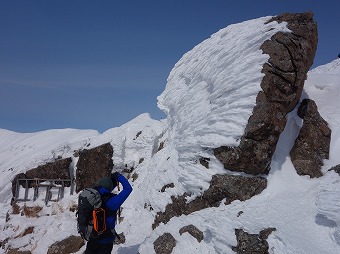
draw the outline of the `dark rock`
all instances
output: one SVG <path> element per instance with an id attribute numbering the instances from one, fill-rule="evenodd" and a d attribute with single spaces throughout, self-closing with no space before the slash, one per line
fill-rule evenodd
<path id="1" fill-rule="evenodd" d="M 136 135 L 136 137 L 132 140 L 136 140 L 142 133 L 142 131 L 139 131 Z"/>
<path id="2" fill-rule="evenodd" d="M 235 229 L 235 233 L 237 240 L 238 243 L 236 247 L 232 247 L 232 250 L 239 254 L 251 254 L 255 253 L 262 254 L 269 254 L 268 250 L 269 248 L 268 242 L 266 240 L 271 233 L 277 229 L 273 228 L 269 228 L 264 230 L 263 230 L 258 234 L 250 234 L 246 232 L 241 229 Z"/>
<path id="3" fill-rule="evenodd" d="M 157 239 L 156 240 L 154 243 L 154 249 L 156 253 L 157 254 L 171 254 L 171 253 L 173 249 L 176 245 L 176 241 L 174 237 L 169 233 L 165 233 Z"/>
<path id="4" fill-rule="evenodd" d="M 249 119 L 244 134 L 241 138 L 239 147 L 227 147 L 225 146 L 214 149 L 215 156 L 223 163 L 225 168 L 229 170 L 243 172 L 254 175 L 261 174 L 267 174 L 270 169 L 270 163 L 280 135 L 284 129 L 286 122 L 286 116 L 296 105 L 300 99 L 307 73 L 313 63 L 318 39 L 316 23 L 314 22 L 312 13 L 308 12 L 300 14 L 284 14 L 273 18 L 268 22 L 288 22 L 287 26 L 293 33 L 287 33 L 279 32 L 261 46 L 262 51 L 270 56 L 268 63 L 265 64 L 262 71 L 265 75 L 261 83 L 262 91 L 257 95 L 256 102 L 252 115 Z"/>
<path id="5" fill-rule="evenodd" d="M 299 175 L 308 175 L 313 178 L 322 176 L 321 168 L 323 164 L 323 160 L 329 158 L 329 154 L 331 135 L 331 131 L 326 121 L 319 114 L 316 103 L 312 100 L 306 99 L 302 101 L 302 102 L 298 110 L 298 114 L 303 120 L 303 125 L 300 130 L 300 132 L 290 153 L 291 159 L 294 166 Z"/>
<path id="6" fill-rule="evenodd" d="M 46 179 L 71 179 L 70 172 L 70 165 L 72 161 L 72 158 L 68 158 L 64 159 L 60 159 L 56 161 L 52 162 L 46 164 L 30 170 L 26 172 L 26 178 L 31 179 L 37 178 Z"/>
<path id="7" fill-rule="evenodd" d="M 138 173 L 134 172 L 132 176 L 132 181 L 134 182 L 138 177 L 139 176 Z"/>
<path id="8" fill-rule="evenodd" d="M 80 250 L 81 247 L 85 244 L 83 239 L 81 237 L 72 235 L 72 236 L 69 237 L 61 241 L 59 241 L 51 245 L 48 250 L 47 254 L 67 254 L 74 253 Z"/>
<path id="9" fill-rule="evenodd" d="M 98 182 L 101 177 L 109 176 L 113 167 L 113 162 L 112 158 L 113 154 L 113 148 L 109 142 L 100 146 L 90 149 L 85 149 L 81 151 L 77 165 L 76 180 L 76 184 L 77 186 L 76 191 L 78 192 L 86 188 L 95 186 Z"/>
<path id="10" fill-rule="evenodd" d="M 25 173 L 21 173 L 15 176 L 15 177 L 12 181 L 12 193 L 13 197 L 15 196 L 16 184 L 17 179 L 55 179 L 53 180 L 60 179 L 71 179 L 70 171 L 70 167 L 72 160 L 72 158 L 67 158 L 63 159 L 60 159 L 53 162 L 50 162 L 45 164 L 29 170 Z M 34 186 L 35 182 L 33 181 L 28 181 L 28 187 L 30 188 Z M 70 183 L 65 182 L 65 186 L 68 187 L 70 186 Z M 25 183 L 20 181 L 20 186 L 21 184 L 24 188 Z"/>
<path id="11" fill-rule="evenodd" d="M 250 199 L 251 197 L 260 193 L 267 187 L 267 181 L 265 178 L 257 177 L 249 177 L 225 175 L 214 175 L 210 183 L 210 187 L 200 196 L 188 203 L 186 202 L 186 198 L 190 196 L 187 192 L 181 196 L 176 197 L 172 196 L 172 203 L 167 205 L 164 212 L 158 212 L 153 225 L 152 226 L 154 230 L 160 223 L 167 223 L 171 218 L 189 214 L 206 208 L 219 206 L 222 200 L 226 198 L 226 204 L 230 204 L 233 200 L 240 200 L 242 201 Z"/>
<path id="12" fill-rule="evenodd" d="M 175 187 L 174 183 L 171 183 L 164 185 L 161 190 L 161 192 L 165 192 L 165 189 L 168 188 L 174 188 Z"/>
<path id="13" fill-rule="evenodd" d="M 125 233 L 121 233 L 117 235 L 119 236 L 119 238 L 117 237 L 115 238 L 114 243 L 115 244 L 117 245 L 125 243 L 126 239 L 125 235 L 123 234 Z"/>
<path id="14" fill-rule="evenodd" d="M 340 164 L 338 165 L 337 165 L 333 167 L 330 169 L 329 170 L 329 171 L 333 171 L 332 170 L 339 174 L 340 176 Z"/>
<path id="15" fill-rule="evenodd" d="M 161 142 L 160 143 L 157 151 L 159 151 L 163 149 L 165 145 L 165 142 L 163 141 Z"/>
<path id="16" fill-rule="evenodd" d="M 210 184 L 209 189 L 205 191 L 203 195 L 203 199 L 209 203 L 209 207 L 219 205 L 219 202 L 226 198 L 225 204 L 229 204 L 235 200 L 245 201 L 256 195 L 260 194 L 267 186 L 267 179 L 260 177 L 245 177 L 241 176 L 221 175 L 214 175 Z"/>
<path id="17" fill-rule="evenodd" d="M 0 248 L 5 249 L 6 244 L 8 244 L 9 238 L 7 238 L 3 240 L 0 240 Z"/>
<path id="18" fill-rule="evenodd" d="M 204 238 L 203 232 L 198 229 L 198 228 L 191 224 L 191 225 L 186 226 L 181 228 L 179 231 L 180 235 L 181 235 L 186 232 L 187 232 L 195 238 L 199 242 L 201 242 Z"/>
<path id="19" fill-rule="evenodd" d="M 199 160 L 200 164 L 207 168 L 208 170 L 209 168 L 209 166 L 210 158 L 201 157 L 200 159 L 199 157 Z"/>

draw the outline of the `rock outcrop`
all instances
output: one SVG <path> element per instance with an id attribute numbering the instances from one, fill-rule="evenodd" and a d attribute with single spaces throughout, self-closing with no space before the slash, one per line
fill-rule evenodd
<path id="1" fill-rule="evenodd" d="M 246 232 L 241 229 L 235 229 L 235 233 L 237 240 L 238 243 L 236 247 L 232 247 L 233 251 L 234 251 L 239 254 L 250 254 L 254 253 L 263 254 L 269 254 L 269 246 L 267 241 L 266 240 L 271 233 L 277 229 L 273 228 L 269 228 L 264 230 L 263 230 L 258 234 L 250 234 Z"/>
<path id="2" fill-rule="evenodd" d="M 178 217 L 184 214 L 187 215 L 200 210 L 210 207 L 216 207 L 220 205 L 221 201 L 225 199 L 225 203 L 228 204 L 235 200 L 239 200 L 244 201 L 250 199 L 251 197 L 260 193 L 267 187 L 267 180 L 260 177 L 249 177 L 226 175 L 214 175 L 210 183 L 210 187 L 200 196 L 188 203 L 186 202 L 186 198 L 191 195 L 187 194 L 177 197 L 172 197 L 172 203 L 167 205 L 164 212 L 158 212 L 152 227 L 155 228 L 161 223 L 166 223 L 173 217 Z"/>
<path id="3" fill-rule="evenodd" d="M 312 100 L 308 99 L 304 99 L 301 104 L 298 110 L 298 114 L 303 120 L 303 125 L 300 130 L 300 132 L 290 153 L 291 160 L 296 170 L 299 175 L 308 175 L 313 178 L 322 176 L 321 168 L 323 164 L 323 160 L 329 158 L 329 153 L 331 137 L 331 130 L 328 126 L 327 122 L 321 117 L 318 111 L 316 103 Z"/>
<path id="4" fill-rule="evenodd" d="M 12 181 L 12 193 L 15 197 L 16 181 L 18 179 L 71 179 L 70 169 L 71 161 L 72 163 L 72 158 L 66 158 L 64 159 L 60 159 L 53 162 L 50 162 L 27 171 L 26 173 L 22 173 L 17 175 L 16 176 Z M 28 182 L 29 187 L 33 187 L 34 182 Z M 66 183 L 65 187 L 69 187 L 69 183 Z"/>
<path id="5" fill-rule="evenodd" d="M 77 164 L 76 181 L 76 186 L 77 184 L 76 191 L 78 192 L 85 188 L 93 186 L 97 184 L 99 179 L 105 176 L 109 176 L 113 167 L 113 162 L 112 158 L 113 154 L 113 148 L 109 142 L 100 146 L 90 149 L 85 149 L 79 152 L 79 160 Z"/>
<path id="6" fill-rule="evenodd" d="M 171 254 L 173 249 L 176 245 L 176 241 L 174 237 L 169 233 L 164 233 L 163 235 L 156 239 L 156 240 L 154 243 L 154 249 L 156 253 L 157 254 Z"/>
<path id="7" fill-rule="evenodd" d="M 278 32 L 269 40 L 264 42 L 261 47 L 264 53 L 270 56 L 269 60 L 263 67 L 262 71 L 265 75 L 261 83 L 262 91 L 258 94 L 252 116 L 249 119 L 244 134 L 241 139 L 238 147 L 221 147 L 214 149 L 215 156 L 223 163 L 225 168 L 229 170 L 243 172 L 255 175 L 268 173 L 270 169 L 270 163 L 280 135 L 284 129 L 286 122 L 286 114 L 294 109 L 300 98 L 307 72 L 311 66 L 313 62 L 318 40 L 316 23 L 314 22 L 312 13 L 309 12 L 301 14 L 283 14 L 273 18 L 268 22 L 287 22 L 287 26 L 291 31 L 291 33 Z"/>

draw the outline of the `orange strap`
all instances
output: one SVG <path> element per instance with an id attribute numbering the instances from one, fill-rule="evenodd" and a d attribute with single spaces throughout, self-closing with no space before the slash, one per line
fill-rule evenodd
<path id="1" fill-rule="evenodd" d="M 104 209 L 102 208 L 97 208 L 93 210 L 93 227 L 95 231 L 99 234 L 103 233 L 106 229 L 106 214 Z"/>

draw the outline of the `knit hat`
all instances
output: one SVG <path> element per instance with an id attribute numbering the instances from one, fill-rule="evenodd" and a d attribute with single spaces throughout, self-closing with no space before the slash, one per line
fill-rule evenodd
<path id="1" fill-rule="evenodd" d="M 114 186 L 113 187 L 113 183 L 110 177 L 104 177 L 100 179 L 98 185 L 103 187 L 110 191 L 110 192 L 112 191 Z"/>

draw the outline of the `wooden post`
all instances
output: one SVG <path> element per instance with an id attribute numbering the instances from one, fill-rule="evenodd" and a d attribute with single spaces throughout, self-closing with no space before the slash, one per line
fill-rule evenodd
<path id="1" fill-rule="evenodd" d="M 47 205 L 49 200 L 50 200 L 50 190 L 51 186 L 47 184 L 46 187 L 45 203 L 45 205 Z"/>
<path id="2" fill-rule="evenodd" d="M 39 183 L 38 179 L 35 179 L 34 190 L 34 194 L 33 201 L 36 201 L 39 195 L 39 185 L 38 187 Z"/>
<path id="3" fill-rule="evenodd" d="M 28 192 L 29 190 L 28 185 L 28 181 L 29 180 L 25 179 L 25 195 L 24 200 L 27 201 L 28 201 Z"/>
<path id="4" fill-rule="evenodd" d="M 19 179 L 17 179 L 16 182 L 16 187 L 15 196 L 15 200 L 16 202 L 19 198 L 20 185 L 19 184 Z"/>

